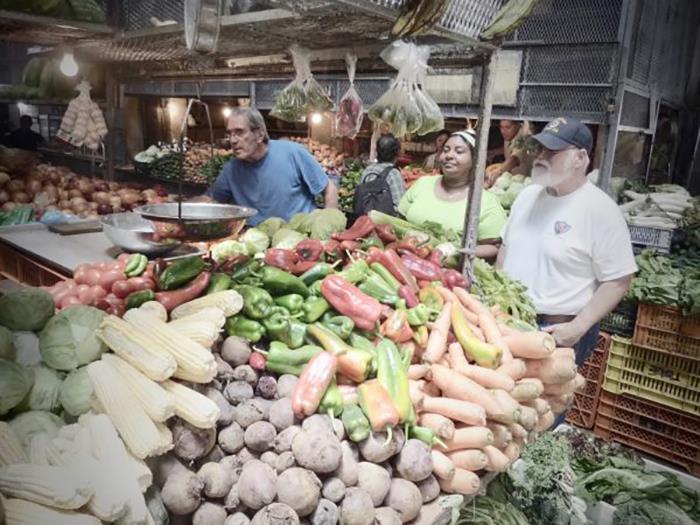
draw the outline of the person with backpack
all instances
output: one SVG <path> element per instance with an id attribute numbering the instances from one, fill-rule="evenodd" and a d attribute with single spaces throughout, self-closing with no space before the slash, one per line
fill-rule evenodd
<path id="1" fill-rule="evenodd" d="M 377 163 L 370 165 L 364 170 L 359 183 L 355 190 L 354 214 L 358 216 L 367 214 L 370 210 L 375 210 L 392 215 L 396 215 L 399 203 L 406 190 L 403 178 L 400 171 L 396 166 L 396 161 L 400 155 L 401 145 L 398 139 L 390 134 L 380 136 L 377 145 Z"/>

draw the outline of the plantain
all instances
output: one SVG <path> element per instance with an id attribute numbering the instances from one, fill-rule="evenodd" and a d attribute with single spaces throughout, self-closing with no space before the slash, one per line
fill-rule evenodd
<path id="1" fill-rule="evenodd" d="M 496 13 L 487 27 L 482 30 L 480 37 L 483 40 L 491 40 L 508 35 L 518 28 L 533 11 L 539 0 L 510 0 Z"/>
<path id="2" fill-rule="evenodd" d="M 414 0 L 406 5 L 399 15 L 392 29 L 392 35 L 402 37 L 416 35 L 427 31 L 440 21 L 446 10 L 449 4 L 449 0 Z"/>

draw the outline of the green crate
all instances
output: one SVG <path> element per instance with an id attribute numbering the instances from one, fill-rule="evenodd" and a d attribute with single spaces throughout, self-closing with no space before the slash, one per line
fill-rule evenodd
<path id="1" fill-rule="evenodd" d="M 700 361 L 680 355 L 676 355 L 632 344 L 629 340 L 613 336 L 606 368 L 603 389 L 614 394 L 629 394 L 696 415 L 700 415 Z"/>

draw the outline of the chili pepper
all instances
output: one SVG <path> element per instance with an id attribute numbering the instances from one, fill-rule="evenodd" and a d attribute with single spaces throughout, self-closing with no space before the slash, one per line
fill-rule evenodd
<path id="1" fill-rule="evenodd" d="M 415 254 L 418 250 L 417 241 L 415 237 L 407 236 L 397 242 L 395 249 L 399 254 L 410 253 Z"/>
<path id="2" fill-rule="evenodd" d="M 267 318 L 262 321 L 265 327 L 269 338 L 283 343 L 292 348 L 300 348 L 304 343 L 306 332 L 306 325 L 295 320 L 289 317 L 289 313 L 282 307 L 273 307 Z"/>
<path id="3" fill-rule="evenodd" d="M 440 249 L 436 248 L 431 251 L 431 252 L 428 258 L 426 259 L 428 260 L 435 265 L 439 267 L 443 267 L 443 254 Z"/>
<path id="4" fill-rule="evenodd" d="M 357 393 L 357 387 L 354 385 L 347 385 L 339 384 L 338 387 L 341 393 L 342 397 L 343 407 L 347 406 L 357 404 L 358 400 Z"/>
<path id="5" fill-rule="evenodd" d="M 342 251 L 340 247 L 340 242 L 336 240 L 332 239 L 324 242 L 324 253 L 327 259 L 329 258 L 332 260 L 341 259 L 343 255 Z"/>
<path id="6" fill-rule="evenodd" d="M 264 355 L 260 352 L 252 352 L 249 358 L 248 363 L 254 370 L 261 371 L 265 370 L 266 366 L 266 359 Z"/>
<path id="7" fill-rule="evenodd" d="M 329 275 L 322 282 L 321 291 L 325 299 L 342 315 L 346 315 L 352 319 L 357 327 L 364 330 L 372 330 L 380 318 L 382 311 L 382 305 L 375 299 L 365 294 L 356 287 L 338 275 Z"/>
<path id="8" fill-rule="evenodd" d="M 333 233 L 332 238 L 339 241 L 354 240 L 363 238 L 369 235 L 374 229 L 375 225 L 367 215 L 362 215 L 356 219 L 351 228 L 347 229 L 343 232 Z"/>
<path id="9" fill-rule="evenodd" d="M 366 276 L 369 271 L 369 267 L 366 261 L 358 259 L 344 268 L 338 275 L 350 283 L 356 284 L 362 281 Z"/>
<path id="10" fill-rule="evenodd" d="M 400 350 L 401 360 L 406 370 L 407 370 L 413 360 L 414 355 L 416 350 L 416 344 L 412 341 L 408 341 L 400 344 Z"/>
<path id="11" fill-rule="evenodd" d="M 392 226 L 389 224 L 384 224 L 382 225 L 375 225 L 375 231 L 379 238 L 385 243 L 389 243 L 397 241 L 397 237 L 394 231 Z"/>
<path id="12" fill-rule="evenodd" d="M 413 290 L 407 285 L 402 285 L 399 289 L 398 293 L 401 298 L 405 301 L 407 306 L 412 307 L 418 306 L 419 302 L 418 298 Z"/>
<path id="13" fill-rule="evenodd" d="M 466 288 L 469 284 L 465 276 L 456 270 L 452 269 L 447 269 L 443 271 L 445 285 L 450 289 L 457 287 Z"/>
<path id="14" fill-rule="evenodd" d="M 211 274 L 208 272 L 202 272 L 195 278 L 185 286 L 176 290 L 160 292 L 155 293 L 155 300 L 163 305 L 168 312 L 179 306 L 196 298 L 204 293 L 208 285 Z"/>
<path id="15" fill-rule="evenodd" d="M 248 277 L 255 276 L 262 266 L 262 263 L 257 259 L 252 259 L 236 266 L 232 271 L 230 275 L 232 280 L 235 282 L 239 282 L 243 279 Z"/>
<path id="16" fill-rule="evenodd" d="M 373 355 L 376 355 L 375 345 L 368 339 L 360 335 L 353 331 L 348 338 L 348 342 L 353 348 L 365 351 Z"/>
<path id="17" fill-rule="evenodd" d="M 316 261 L 298 261 L 294 266 L 292 273 L 297 276 L 300 276 L 306 272 L 310 270 L 319 263 Z"/>
<path id="18" fill-rule="evenodd" d="M 360 241 L 348 240 L 344 240 L 346 241 L 341 241 L 340 245 L 340 249 L 343 254 L 347 252 L 353 253 L 362 247 Z"/>
<path id="19" fill-rule="evenodd" d="M 429 336 L 428 327 L 424 325 L 416 328 L 414 331 L 413 339 L 419 347 L 424 348 L 426 347 Z"/>
<path id="20" fill-rule="evenodd" d="M 429 281 L 441 281 L 443 278 L 443 273 L 440 267 L 427 260 L 422 259 L 412 253 L 405 253 L 400 257 L 413 276 L 417 279 Z"/>
<path id="21" fill-rule="evenodd" d="M 234 316 L 227 318 L 225 327 L 228 336 L 240 336 L 252 343 L 260 341 L 265 334 L 265 329 L 263 325 L 257 321 L 241 316 Z"/>
<path id="22" fill-rule="evenodd" d="M 384 281 L 380 275 L 370 270 L 363 282 L 358 285 L 358 288 L 364 293 L 372 297 L 385 304 L 395 305 L 399 298 L 389 285 Z"/>
<path id="23" fill-rule="evenodd" d="M 264 289 L 247 285 L 234 286 L 234 290 L 238 292 L 243 298 L 244 302 L 243 309 L 243 313 L 247 316 L 253 319 L 262 319 L 268 316 L 270 308 L 274 305 L 272 296 Z"/>
<path id="24" fill-rule="evenodd" d="M 362 382 L 367 376 L 371 368 L 372 354 L 353 348 L 346 343 L 333 332 L 318 322 L 308 326 L 308 331 L 321 345 L 326 351 L 338 356 L 338 368 L 339 372 L 356 382 Z"/>
<path id="25" fill-rule="evenodd" d="M 334 272 L 334 265 L 329 264 L 324 262 L 318 262 L 311 268 L 300 276 L 300 279 L 308 286 L 314 282 L 325 277 L 330 274 Z"/>
<path id="26" fill-rule="evenodd" d="M 446 449 L 448 449 L 446 445 L 443 441 L 438 438 L 434 430 L 430 428 L 426 427 L 417 426 L 409 425 L 408 437 L 411 438 L 420 440 L 430 446 L 438 445 Z"/>
<path id="27" fill-rule="evenodd" d="M 366 250 L 372 247 L 376 247 L 382 249 L 384 248 L 384 244 L 379 237 L 375 234 L 371 234 L 367 238 L 363 239 L 360 246 L 362 250 Z"/>
<path id="28" fill-rule="evenodd" d="M 146 302 L 155 300 L 155 294 L 152 290 L 148 289 L 144 289 L 139 291 L 133 292 L 127 296 L 125 303 L 126 309 L 137 308 Z"/>
<path id="29" fill-rule="evenodd" d="M 315 281 L 308 287 L 309 291 L 312 296 L 321 296 L 321 286 L 323 281 L 324 280 L 320 279 L 316 281 Z"/>
<path id="30" fill-rule="evenodd" d="M 370 433 L 370 426 L 367 418 L 360 407 L 356 404 L 344 406 L 344 408 L 341 419 L 346 432 L 349 439 L 354 442 L 359 442 L 368 438 Z"/>
<path id="31" fill-rule="evenodd" d="M 482 341 L 475 336 L 469 327 L 467 320 L 459 305 L 452 303 L 451 314 L 451 319 L 452 329 L 457 339 L 470 359 L 474 361 L 481 366 L 494 369 L 498 367 L 500 363 L 502 354 L 502 350 L 494 345 Z"/>
<path id="32" fill-rule="evenodd" d="M 404 423 L 413 423 L 415 420 L 415 414 L 409 393 L 409 383 L 407 370 L 402 361 L 397 347 L 390 339 L 383 339 L 376 347 L 377 355 L 377 380 L 384 388 L 390 396 L 399 415 L 399 422 Z"/>
<path id="33" fill-rule="evenodd" d="M 326 390 L 322 398 L 318 408 L 318 413 L 324 414 L 330 416 L 331 418 L 338 417 L 343 411 L 343 399 L 342 394 L 336 383 L 335 379 L 333 379 Z"/>
<path id="34" fill-rule="evenodd" d="M 315 239 L 306 239 L 299 242 L 295 247 L 295 251 L 301 261 L 317 261 L 319 260 L 324 249 L 323 243 L 319 240 Z"/>
<path id="35" fill-rule="evenodd" d="M 206 293 L 209 294 L 216 293 L 222 291 L 228 290 L 231 286 L 232 280 L 230 276 L 224 273 L 213 273 Z"/>
<path id="36" fill-rule="evenodd" d="M 401 284 L 387 269 L 387 268 L 378 262 L 373 262 L 369 267 L 384 280 L 391 289 L 394 294 L 397 294 Z"/>
<path id="37" fill-rule="evenodd" d="M 264 259 L 264 263 L 269 266 L 278 268 L 285 271 L 290 272 L 293 270 L 295 264 L 299 261 L 299 257 L 294 251 L 285 249 L 271 248 L 266 251 Z"/>
<path id="38" fill-rule="evenodd" d="M 197 256 L 193 256 L 178 260 L 169 265 L 158 277 L 158 285 L 160 290 L 170 291 L 180 287 L 197 277 L 205 269 L 205 264 L 201 257 Z"/>
<path id="39" fill-rule="evenodd" d="M 304 297 L 298 294 L 288 294 L 283 296 L 275 297 L 273 300 L 276 305 L 281 306 L 287 309 L 291 314 L 295 314 L 301 310 L 304 304 Z"/>
<path id="40" fill-rule="evenodd" d="M 266 266 L 262 272 L 262 282 L 264 287 L 272 294 L 277 295 L 298 294 L 305 298 L 309 296 L 309 291 L 307 287 L 300 278 L 278 268 L 271 266 Z"/>
<path id="41" fill-rule="evenodd" d="M 322 297 L 316 297 L 314 296 L 307 298 L 301 308 L 305 314 L 304 319 L 308 324 L 314 322 L 321 318 L 330 308 L 330 306 L 326 300 Z"/>
<path id="42" fill-rule="evenodd" d="M 295 414 L 299 416 L 309 416 L 316 412 L 323 396 L 329 385 L 334 378 L 338 364 L 337 357 L 327 352 L 320 352 L 315 356 L 306 364 L 292 393 L 292 408 Z"/>
<path id="43" fill-rule="evenodd" d="M 415 254 L 419 258 L 424 260 L 428 258 L 431 252 L 431 248 L 430 247 L 426 245 L 427 246 L 422 246 L 418 248 Z"/>
<path id="44" fill-rule="evenodd" d="M 426 324 L 430 319 L 430 309 L 424 304 L 421 303 L 416 306 L 410 309 L 406 312 L 407 318 L 409 325 L 414 326 L 421 326 Z"/>
<path id="45" fill-rule="evenodd" d="M 343 340 L 347 340 L 354 328 L 354 322 L 349 317 L 340 315 L 333 315 L 330 311 L 322 317 L 321 324 L 333 332 Z"/>
<path id="46" fill-rule="evenodd" d="M 367 260 L 370 264 L 374 262 L 379 262 L 401 283 L 409 286 L 415 293 L 419 290 L 415 279 L 396 252 L 391 249 L 386 249 L 382 251 L 376 248 L 369 248 Z"/>
<path id="47" fill-rule="evenodd" d="M 269 349 L 266 356 L 268 363 L 279 363 L 294 366 L 305 365 L 310 359 L 323 350 L 322 348 L 314 345 L 305 345 L 296 349 L 291 349 L 283 343 L 278 341 L 272 341 L 269 346 Z"/>
<path id="48" fill-rule="evenodd" d="M 389 434 L 387 441 L 391 441 L 391 428 L 399 422 L 400 416 L 389 394 L 383 386 L 376 379 L 364 382 L 358 386 L 358 396 L 363 413 L 367 416 L 372 430 L 377 432 L 386 430 Z"/>
<path id="49" fill-rule="evenodd" d="M 444 301 L 441 295 L 436 288 L 432 286 L 428 286 L 421 289 L 419 293 L 419 298 L 421 302 L 426 305 L 429 309 L 434 310 L 440 311 L 444 305 Z"/>
<path id="50" fill-rule="evenodd" d="M 380 333 L 395 342 L 404 342 L 410 340 L 413 336 L 413 332 L 408 323 L 406 312 L 402 310 L 395 310 L 380 327 Z"/>
<path id="51" fill-rule="evenodd" d="M 278 362 L 272 362 L 268 361 L 266 364 L 266 370 L 275 373 L 280 374 L 288 374 L 298 376 L 301 374 L 304 365 L 290 365 Z"/>

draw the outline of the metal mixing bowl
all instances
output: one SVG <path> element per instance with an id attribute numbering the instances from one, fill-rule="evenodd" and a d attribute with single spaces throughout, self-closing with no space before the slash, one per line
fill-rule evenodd
<path id="1" fill-rule="evenodd" d="M 158 241 L 154 240 L 155 232 L 153 224 L 137 213 L 127 212 L 102 216 L 103 231 L 112 243 L 124 250 L 130 252 L 135 252 L 152 255 L 160 255 L 172 251 L 180 245 L 181 241 L 170 239 Z"/>

